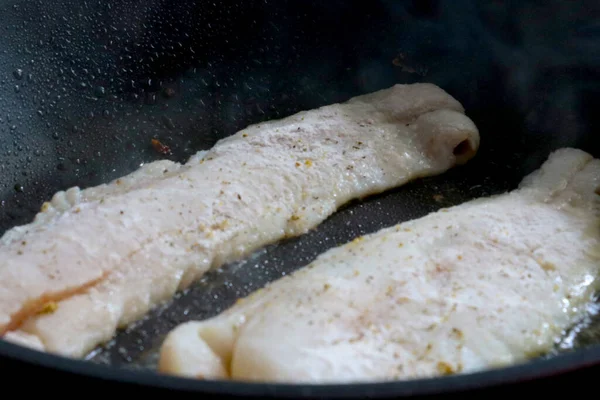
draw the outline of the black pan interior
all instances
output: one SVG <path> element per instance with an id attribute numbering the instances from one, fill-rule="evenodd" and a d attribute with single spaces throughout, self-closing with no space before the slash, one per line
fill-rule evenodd
<path id="1" fill-rule="evenodd" d="M 482 146 L 475 160 L 442 176 L 418 181 L 360 203 L 350 204 L 310 234 L 268 247 L 249 259 L 210 274 L 202 282 L 121 334 L 113 342 L 90 355 L 90 362 L 130 368 L 152 368 L 156 347 L 165 333 L 180 322 L 215 315 L 246 294 L 310 262 L 318 253 L 363 234 L 477 197 L 500 193 L 514 188 L 524 175 L 539 167 L 553 149 L 565 146 L 578 147 L 600 157 L 599 125 L 600 85 L 600 3 L 593 1 L 395 1 L 289 0 L 169 1 L 165 0 L 55 1 L 0 1 L 0 232 L 31 220 L 41 205 L 57 191 L 76 185 L 86 187 L 111 180 L 136 169 L 140 164 L 163 158 L 181 161 L 251 123 L 281 117 L 401 83 L 434 82 L 458 99 L 481 130 Z M 597 342 L 593 323 L 564 346 L 568 349 Z M 149 144 L 154 137 L 170 147 L 172 154 L 161 154 Z"/>

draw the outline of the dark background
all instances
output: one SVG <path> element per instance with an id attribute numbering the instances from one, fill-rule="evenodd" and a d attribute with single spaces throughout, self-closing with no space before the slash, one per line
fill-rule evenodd
<path id="1" fill-rule="evenodd" d="M 600 1 L 504 1 L 284 0 L 168 1 L 164 0 L 56 1 L 0 1 L 0 234 L 12 226 L 29 222 L 42 204 L 58 190 L 101 184 L 136 169 L 140 164 L 165 157 L 154 150 L 149 141 L 155 137 L 172 149 L 171 159 L 180 161 L 254 122 L 281 117 L 401 83 L 434 82 L 458 99 L 481 130 L 482 146 L 475 160 L 440 177 L 419 181 L 365 202 L 352 204 L 307 236 L 271 246 L 247 262 L 237 263 L 210 277 L 126 332 L 91 358 L 97 363 L 136 368 L 151 366 L 160 337 L 179 322 L 214 315 L 245 294 L 311 261 L 319 253 L 356 236 L 469 199 L 513 189 L 525 174 L 539 167 L 550 151 L 563 146 L 579 147 L 600 157 L 598 130 L 600 119 Z M 597 343 L 597 328 L 585 330 L 574 343 Z"/>

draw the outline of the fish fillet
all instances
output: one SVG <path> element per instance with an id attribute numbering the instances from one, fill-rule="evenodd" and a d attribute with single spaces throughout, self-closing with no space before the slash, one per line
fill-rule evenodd
<path id="1" fill-rule="evenodd" d="M 300 235 L 313 228 L 348 201 L 396 187 L 416 178 L 439 174 L 472 158 L 479 147 L 479 134 L 475 125 L 465 114 L 462 105 L 441 89 L 431 84 L 401 85 L 279 120 L 254 125 L 218 142 L 211 150 L 199 152 L 183 165 L 169 161 L 153 162 L 122 178 L 107 184 L 81 190 L 76 187 L 56 194 L 30 224 L 10 229 L 0 240 L 0 335 L 19 343 L 31 343 L 33 347 L 70 357 L 82 357 L 99 344 L 111 339 L 117 330 L 144 316 L 149 310 L 190 285 L 210 269 L 240 258 L 263 246 L 288 236 Z"/>
<path id="2" fill-rule="evenodd" d="M 477 371 L 521 362 L 530 356 L 549 350 L 561 332 L 580 316 L 597 286 L 600 252 L 600 162 L 581 150 L 566 148 L 553 152 L 540 169 L 525 178 L 515 191 L 487 198 L 478 199 L 373 233 L 321 254 L 314 262 L 243 299 L 221 314 L 209 319 L 181 324 L 168 334 L 161 348 L 159 368 L 162 372 L 186 377 L 296 383 L 341 383 L 411 379 Z"/>

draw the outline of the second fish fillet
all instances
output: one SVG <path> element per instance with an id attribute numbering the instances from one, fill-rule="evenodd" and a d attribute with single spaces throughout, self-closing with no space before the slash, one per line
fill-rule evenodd
<path id="1" fill-rule="evenodd" d="M 540 169 L 523 180 L 519 189 L 506 194 L 476 200 L 385 229 L 324 253 L 311 264 L 251 295 L 214 318 L 182 324 L 170 332 L 161 348 L 160 371 L 193 378 L 292 383 L 350 383 L 419 378 L 471 372 L 523 362 L 529 356 L 549 351 L 560 334 L 579 318 L 598 286 L 600 262 L 600 160 L 577 149 L 562 149 L 552 154 Z"/>
<path id="2" fill-rule="evenodd" d="M 283 238 L 302 234 L 315 227 L 348 201 L 391 189 L 417 178 L 439 174 L 472 158 L 479 147 L 479 133 L 458 102 L 438 87 L 430 84 L 399 85 L 338 104 L 300 113 L 284 119 L 253 125 L 217 143 L 212 149 L 198 153 L 183 165 L 168 161 L 157 161 L 111 183 L 81 190 L 74 188 L 56 194 L 31 224 L 10 229 L 0 240 L 0 333 L 5 339 L 46 351 L 72 357 L 81 357 L 98 345 L 111 339 L 118 329 L 144 316 L 150 309 L 196 281 L 207 271 L 242 257 L 263 246 Z"/>

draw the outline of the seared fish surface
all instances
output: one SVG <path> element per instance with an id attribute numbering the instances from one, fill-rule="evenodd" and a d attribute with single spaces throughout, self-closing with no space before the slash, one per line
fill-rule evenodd
<path id="1" fill-rule="evenodd" d="M 439 174 L 474 157 L 479 145 L 479 133 L 458 102 L 438 87 L 428 84 L 401 85 L 279 120 L 251 126 L 219 142 L 211 150 L 200 152 L 183 164 L 166 161 L 153 162 L 111 183 L 81 190 L 76 187 L 56 194 L 30 224 L 10 229 L 0 240 L 0 337 L 45 351 L 72 357 L 81 357 L 98 345 L 112 338 L 117 329 L 141 318 L 152 308 L 193 283 L 206 272 L 287 236 L 299 235 L 316 226 L 348 201 L 396 187 L 416 178 Z"/>
<path id="2" fill-rule="evenodd" d="M 210 319 L 185 323 L 171 331 L 162 345 L 159 368 L 162 372 L 190 377 L 292 383 L 344 383 L 418 378 L 471 372 L 522 362 L 529 356 L 548 351 L 563 331 L 579 318 L 597 286 L 600 254 L 600 161 L 580 150 L 565 148 L 552 153 L 542 167 L 524 179 L 517 191 L 475 200 L 379 231 L 323 253 L 314 262 L 243 299 L 221 314 Z"/>

